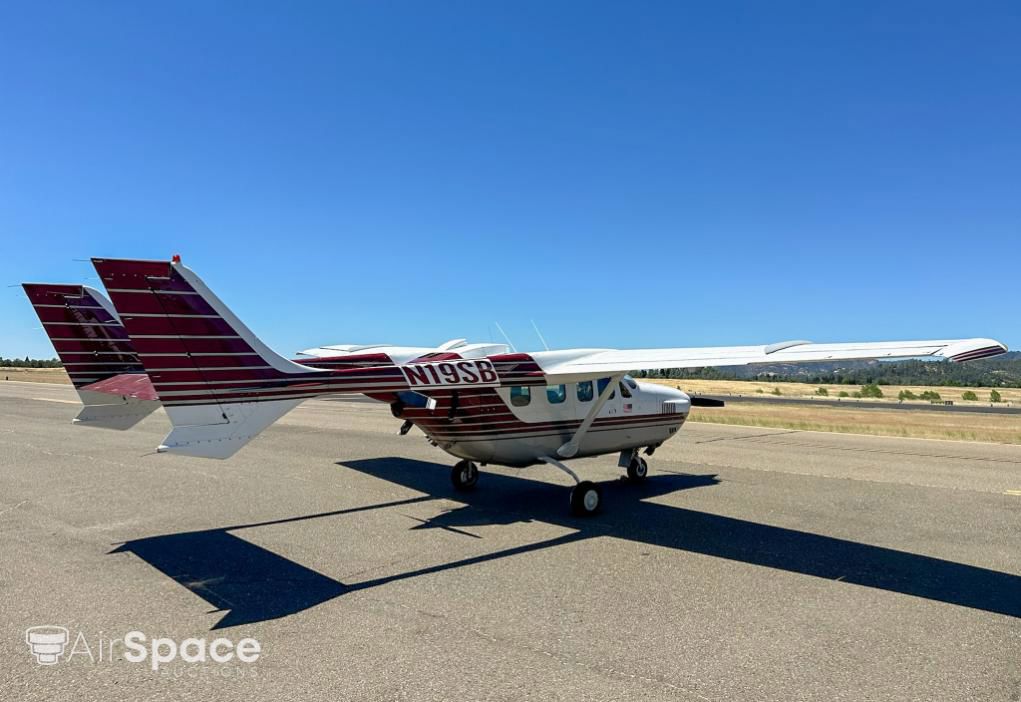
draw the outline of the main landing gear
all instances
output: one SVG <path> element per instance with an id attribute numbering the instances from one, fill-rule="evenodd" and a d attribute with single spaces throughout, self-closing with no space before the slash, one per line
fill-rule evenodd
<path id="1" fill-rule="evenodd" d="M 570 508 L 572 513 L 577 516 L 589 516 L 598 512 L 602 502 L 602 495 L 599 486 L 589 481 L 581 481 L 577 474 L 562 462 L 551 457 L 543 456 L 540 460 L 568 474 L 576 483 L 570 494 Z"/>
<path id="2" fill-rule="evenodd" d="M 570 468 L 561 461 L 549 456 L 543 456 L 538 459 L 564 472 L 574 480 L 575 486 L 571 489 L 569 502 L 571 512 L 577 516 L 590 516 L 598 512 L 602 505 L 602 493 L 600 487 L 591 481 L 584 481 Z M 478 466 L 470 460 L 461 460 L 453 466 L 451 473 L 451 482 L 457 491 L 469 491 L 477 485 L 480 475 Z M 638 449 L 630 449 L 620 452 L 619 465 L 626 468 L 628 480 L 636 483 L 644 480 L 648 474 L 648 465 L 646 460 L 638 454 Z"/>
<path id="3" fill-rule="evenodd" d="M 473 489 L 477 484 L 479 477 L 479 470 L 477 466 L 473 461 L 463 460 L 457 463 L 452 469 L 451 476 L 451 480 L 455 489 L 459 491 L 467 491 Z"/>
<path id="4" fill-rule="evenodd" d="M 581 481 L 571 490 L 570 497 L 570 502 L 571 512 L 577 516 L 588 516 L 596 513 L 600 507 L 601 501 L 601 492 L 599 487 L 595 484 L 589 481 Z"/>

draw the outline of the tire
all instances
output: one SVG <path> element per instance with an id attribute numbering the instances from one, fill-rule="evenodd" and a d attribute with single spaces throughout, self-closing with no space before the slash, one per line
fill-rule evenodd
<path id="1" fill-rule="evenodd" d="M 589 481 L 582 481 L 573 488 L 570 495 L 571 512 L 576 516 L 589 516 L 594 514 L 599 511 L 602 503 L 601 491 L 598 486 Z"/>
<path id="2" fill-rule="evenodd" d="M 470 461 L 462 460 L 453 467 L 451 473 L 451 480 L 455 489 L 459 491 L 467 491 L 473 489 L 477 484 L 479 477 L 479 471 L 477 465 Z"/>
<path id="3" fill-rule="evenodd" d="M 647 462 L 642 458 L 638 456 L 635 456 L 628 466 L 627 471 L 628 480 L 635 482 L 640 482 L 646 478 L 648 469 Z"/>

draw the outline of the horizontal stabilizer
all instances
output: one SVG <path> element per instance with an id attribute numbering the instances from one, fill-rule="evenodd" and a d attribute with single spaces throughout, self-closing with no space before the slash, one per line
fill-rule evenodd
<path id="1" fill-rule="evenodd" d="M 231 456 L 267 427 L 302 402 L 302 398 L 253 403 L 244 402 L 168 407 L 166 411 L 173 424 L 172 430 L 156 450 L 161 453 L 172 453 L 205 458 L 225 459 Z"/>
<path id="2" fill-rule="evenodd" d="M 95 404 L 87 404 L 73 420 L 74 424 L 85 426 L 119 430 L 128 430 L 162 405 L 158 400 L 140 400 L 133 398 L 114 398 L 104 394 L 103 399 L 113 399 L 114 401 Z M 80 391 L 83 401 L 87 399 L 88 391 Z"/>
<path id="3" fill-rule="evenodd" d="M 122 430 L 129 429 L 161 406 L 150 381 L 145 374 L 126 373 L 78 388 L 79 397 L 85 406 L 73 421 L 77 425 Z"/>
<path id="4" fill-rule="evenodd" d="M 83 386 L 80 390 L 109 395 L 131 398 L 138 400 L 146 400 L 157 401 L 158 397 L 149 377 L 143 373 L 128 373 L 114 376 L 98 382 Z"/>

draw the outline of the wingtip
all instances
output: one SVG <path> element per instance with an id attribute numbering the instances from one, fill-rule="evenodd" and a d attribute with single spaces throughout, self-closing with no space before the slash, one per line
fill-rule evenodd
<path id="1" fill-rule="evenodd" d="M 990 358 L 1001 355 L 1008 352 L 1008 348 L 1004 343 L 989 339 L 977 339 L 967 347 L 957 352 L 948 355 L 948 360 L 955 363 L 959 363 L 982 359 Z"/>

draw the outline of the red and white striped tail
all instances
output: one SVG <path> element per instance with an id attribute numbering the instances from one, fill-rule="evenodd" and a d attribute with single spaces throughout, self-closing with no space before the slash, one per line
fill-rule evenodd
<path id="1" fill-rule="evenodd" d="M 326 371 L 310 368 L 285 359 L 267 347 L 218 299 L 195 274 L 176 260 L 172 262 L 104 259 L 92 259 L 143 366 L 174 427 L 158 450 L 202 457 L 227 458 L 312 393 L 308 391 Z"/>
<path id="2" fill-rule="evenodd" d="M 75 284 L 23 283 L 23 287 L 79 396 L 84 407 L 74 420 L 76 424 L 113 429 L 127 429 L 159 407 L 138 356 L 112 304 L 99 292 L 91 287 Z"/>
<path id="3" fill-rule="evenodd" d="M 23 283 L 23 287 L 73 385 L 78 388 L 124 373 L 143 373 L 143 367 L 111 303 L 99 292 L 90 287 L 74 284 Z"/>

